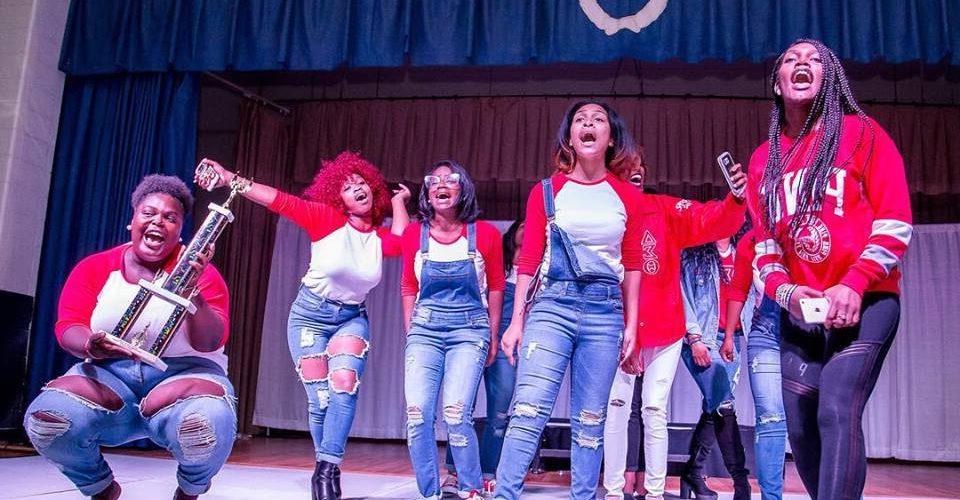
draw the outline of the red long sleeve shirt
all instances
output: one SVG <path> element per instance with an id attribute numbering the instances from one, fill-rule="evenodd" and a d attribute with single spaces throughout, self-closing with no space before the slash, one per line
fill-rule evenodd
<path id="1" fill-rule="evenodd" d="M 821 291 L 837 284 L 844 284 L 861 295 L 867 291 L 899 292 L 899 266 L 912 234 L 912 214 L 902 157 L 884 129 L 872 119 L 861 120 L 857 115 L 848 115 L 843 118 L 835 171 L 829 180 L 820 213 L 807 215 L 795 239 L 787 227 L 795 215 L 798 193 L 807 169 L 803 162 L 814 155 L 818 137 L 815 132 L 800 138 L 777 193 L 780 207 L 773 233 L 761 223 L 757 224 L 757 265 L 768 296 L 774 298 L 778 286 L 795 282 Z M 769 150 L 769 142 L 764 142 L 752 155 L 749 168 L 748 203 L 755 220 L 762 209 L 760 188 Z M 781 150 L 786 152 L 795 140 L 781 135 Z"/>
<path id="2" fill-rule="evenodd" d="M 745 205 L 730 194 L 724 200 L 701 203 L 669 196 L 642 194 L 640 229 L 643 277 L 640 286 L 638 336 L 641 347 L 653 347 L 671 344 L 682 338 L 686 331 L 683 306 L 680 287 L 681 259 L 681 249 L 700 245 L 733 235 L 744 221 Z"/>

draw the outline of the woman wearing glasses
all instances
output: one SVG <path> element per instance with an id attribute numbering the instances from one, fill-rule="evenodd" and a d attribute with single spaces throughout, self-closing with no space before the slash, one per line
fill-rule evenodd
<path id="1" fill-rule="evenodd" d="M 442 392 L 443 416 L 459 482 L 460 498 L 482 498 L 483 481 L 477 441 L 471 417 L 481 373 L 496 357 L 498 340 L 497 335 L 505 286 L 500 234 L 492 225 L 477 221 L 479 210 L 472 181 L 464 168 L 455 161 L 446 160 L 435 163 L 428 171 L 419 196 L 420 224 L 411 224 L 403 234 L 403 267 L 401 290 L 407 339 L 405 351 L 405 394 L 407 409 L 408 446 L 421 497 L 440 499 L 441 491 L 434 425 L 438 393 Z"/>
<path id="2" fill-rule="evenodd" d="M 409 220 L 405 205 L 410 190 L 401 185 L 391 199 L 383 177 L 374 165 L 353 152 L 343 152 L 333 160 L 324 162 L 302 198 L 285 193 L 266 185 L 255 183 L 243 196 L 294 222 L 307 232 L 311 240 L 311 260 L 289 315 L 287 336 L 290 352 L 308 398 L 309 426 L 316 450 L 316 466 L 312 481 L 312 499 L 317 500 L 339 499 L 341 495 L 339 468 L 354 415 L 359 385 L 369 347 L 369 327 L 364 302 L 369 291 L 380 282 L 383 256 L 400 255 L 400 238 Z M 197 184 L 209 190 L 228 185 L 237 175 L 206 159 L 219 175 L 197 179 Z M 380 226 L 392 204 L 393 219 L 391 228 Z"/>

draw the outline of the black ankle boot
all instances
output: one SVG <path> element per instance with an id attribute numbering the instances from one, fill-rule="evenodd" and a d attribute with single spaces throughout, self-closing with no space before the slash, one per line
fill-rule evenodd
<path id="1" fill-rule="evenodd" d="M 342 494 L 341 485 L 341 473 L 340 469 L 338 465 L 334 465 L 333 482 L 333 489 L 337 499 L 340 499 Z"/>
<path id="2" fill-rule="evenodd" d="M 749 500 L 751 495 L 751 487 L 748 480 L 749 471 L 745 466 L 745 454 L 741 438 L 737 419 L 734 408 L 723 408 L 719 410 L 720 415 L 716 419 L 716 434 L 723 458 L 724 463 L 734 482 L 734 500 Z"/>
<path id="3" fill-rule="evenodd" d="M 338 489 L 334 487 L 335 482 L 334 478 L 338 475 L 338 469 L 337 465 L 324 461 L 320 461 L 316 463 L 314 474 L 312 477 L 312 500 L 340 500 Z"/>
<path id="4" fill-rule="evenodd" d="M 717 493 L 709 488 L 706 484 L 703 469 L 705 463 L 716 440 L 716 434 L 714 430 L 714 424 L 712 414 L 702 413 L 691 439 L 690 456 L 681 478 L 681 498 L 691 498 L 691 493 L 696 498 L 710 499 L 717 497 Z"/>

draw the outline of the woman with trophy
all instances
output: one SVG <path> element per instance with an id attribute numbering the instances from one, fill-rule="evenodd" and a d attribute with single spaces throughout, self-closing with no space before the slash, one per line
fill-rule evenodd
<path id="1" fill-rule="evenodd" d="M 339 465 L 342 461 L 357 402 L 357 394 L 370 342 L 370 332 L 364 302 L 370 290 L 381 281 L 383 256 L 398 256 L 401 252 L 400 238 L 409 221 L 405 205 L 411 192 L 401 184 L 391 199 L 385 181 L 375 166 L 357 154 L 347 150 L 333 160 L 324 162 L 302 198 L 282 192 L 272 187 L 246 180 L 210 160 L 204 160 L 213 168 L 196 176 L 197 185 L 209 190 L 239 182 L 250 186 L 243 196 L 291 220 L 307 232 L 311 240 L 311 261 L 290 312 L 288 323 L 288 342 L 291 355 L 308 398 L 309 424 L 316 451 L 316 464 L 312 482 L 312 499 L 339 499 L 341 494 Z M 380 227 L 392 203 L 393 216 L 391 228 Z"/>
<path id="2" fill-rule="evenodd" d="M 170 451 L 178 463 L 176 499 L 191 499 L 205 492 L 231 451 L 237 429 L 232 387 L 226 376 L 227 359 L 223 348 L 228 336 L 228 291 L 220 274 L 209 262 L 213 253 L 212 242 L 224 224 L 222 218 L 211 215 L 204 224 L 213 223 L 215 236 L 196 245 L 198 237 L 212 233 L 202 226 L 187 252 L 179 239 L 185 216 L 194 202 L 188 187 L 178 177 L 153 175 L 145 177 L 132 194 L 131 241 L 83 259 L 71 272 L 61 293 L 55 332 L 60 345 L 68 352 L 84 360 L 68 370 L 66 374 L 48 383 L 27 410 L 24 426 L 37 451 L 55 463 L 83 494 L 98 499 L 116 499 L 122 492 L 100 450 L 100 446 L 114 446 L 146 437 Z M 144 282 L 176 282 L 184 292 L 175 301 L 151 300 L 153 292 L 144 292 Z M 128 323 L 139 340 L 131 344 L 111 335 L 119 323 Z M 146 340 L 155 345 L 159 336 L 165 339 L 156 357 L 139 348 Z"/>

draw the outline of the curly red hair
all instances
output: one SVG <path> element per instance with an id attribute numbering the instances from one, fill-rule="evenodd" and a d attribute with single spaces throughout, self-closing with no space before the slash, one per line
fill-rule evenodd
<path id="1" fill-rule="evenodd" d="M 349 151 L 344 151 L 332 160 L 323 160 L 321 165 L 310 186 L 305 189 L 303 197 L 307 199 L 327 204 L 346 214 L 346 208 L 341 197 L 341 191 L 346 180 L 352 175 L 360 175 L 371 189 L 373 200 L 371 211 L 372 224 L 380 225 L 389 212 L 390 202 L 389 190 L 381 173 L 373 164 L 355 152 Z"/>

